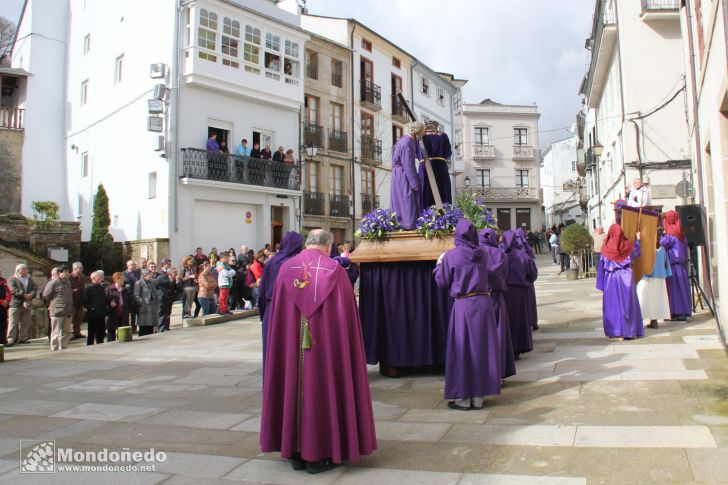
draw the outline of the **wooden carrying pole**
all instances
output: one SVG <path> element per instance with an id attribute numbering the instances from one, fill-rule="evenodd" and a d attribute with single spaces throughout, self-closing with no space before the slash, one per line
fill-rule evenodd
<path id="1" fill-rule="evenodd" d="M 424 157 L 425 168 L 435 202 L 435 204 L 438 209 L 442 209 L 443 206 L 438 185 L 436 180 L 434 174 L 428 152 L 424 146 L 423 142 L 420 138 L 418 142 Z M 409 116 L 412 121 L 417 121 L 415 114 L 413 112 L 408 105 L 401 92 L 397 94 L 398 97 Z"/>

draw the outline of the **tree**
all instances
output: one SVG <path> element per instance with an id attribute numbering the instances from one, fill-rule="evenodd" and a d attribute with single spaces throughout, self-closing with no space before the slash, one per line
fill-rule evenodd
<path id="1" fill-rule="evenodd" d="M 94 262 L 96 267 L 104 267 L 104 263 L 110 261 L 113 257 L 113 238 L 109 232 L 109 227 L 111 222 L 109 210 L 109 199 L 102 183 L 98 187 L 93 206 L 93 215 L 91 237 L 89 244 L 90 256 L 90 260 Z"/>
<path id="2" fill-rule="evenodd" d="M 581 252 L 588 250 L 592 247 L 592 239 L 587 229 L 582 225 L 574 223 L 566 227 L 563 231 L 559 239 L 559 243 L 568 254 L 571 256 L 572 268 L 579 268 L 580 258 Z"/>
<path id="3" fill-rule="evenodd" d="M 60 218 L 59 213 L 59 205 L 53 201 L 32 201 L 32 207 L 34 214 L 33 224 L 37 227 L 45 230 L 55 228 Z"/>
<path id="4" fill-rule="evenodd" d="M 5 17 L 0 17 L 0 66 L 5 66 L 9 65 L 11 52 L 13 48 L 13 42 L 15 37 L 16 29 L 17 28 L 15 23 Z"/>

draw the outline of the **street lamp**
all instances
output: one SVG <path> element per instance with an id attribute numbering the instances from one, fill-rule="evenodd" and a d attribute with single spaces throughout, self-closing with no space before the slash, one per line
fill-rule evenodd
<path id="1" fill-rule="evenodd" d="M 469 176 L 466 176 L 464 180 L 464 184 L 466 189 L 470 187 L 470 183 L 471 183 Z"/>
<path id="2" fill-rule="evenodd" d="M 317 155 L 318 149 L 319 148 L 314 145 L 312 146 L 305 146 L 305 149 L 309 159 L 313 159 Z"/>
<path id="3" fill-rule="evenodd" d="M 600 157 L 602 155 L 603 149 L 603 145 L 602 145 L 597 141 L 593 146 L 593 151 L 596 157 Z"/>

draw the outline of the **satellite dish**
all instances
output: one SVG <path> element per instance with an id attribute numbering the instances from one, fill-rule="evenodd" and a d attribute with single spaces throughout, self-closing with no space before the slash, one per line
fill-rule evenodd
<path id="1" fill-rule="evenodd" d="M 680 197 L 693 197 L 693 186 L 688 180 L 684 180 L 676 184 L 675 188 L 676 194 Z"/>

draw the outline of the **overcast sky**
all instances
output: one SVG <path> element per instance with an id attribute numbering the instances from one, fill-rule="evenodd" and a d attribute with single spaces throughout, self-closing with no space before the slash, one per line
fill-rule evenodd
<path id="1" fill-rule="evenodd" d="M 578 89 L 586 68 L 587 58 L 584 43 L 590 32 L 594 0 L 371 0 L 363 1 L 341 0 L 307 0 L 309 12 L 315 14 L 355 18 L 415 56 L 435 70 L 449 72 L 460 78 L 470 80 L 464 89 L 465 102 L 478 102 L 487 97 L 502 103 L 523 104 L 537 103 L 541 114 L 540 125 L 542 149 L 549 142 L 569 137 L 569 132 L 563 128 L 571 125 L 580 106 Z M 23 0 L 0 0 L 0 15 L 17 20 Z"/>

